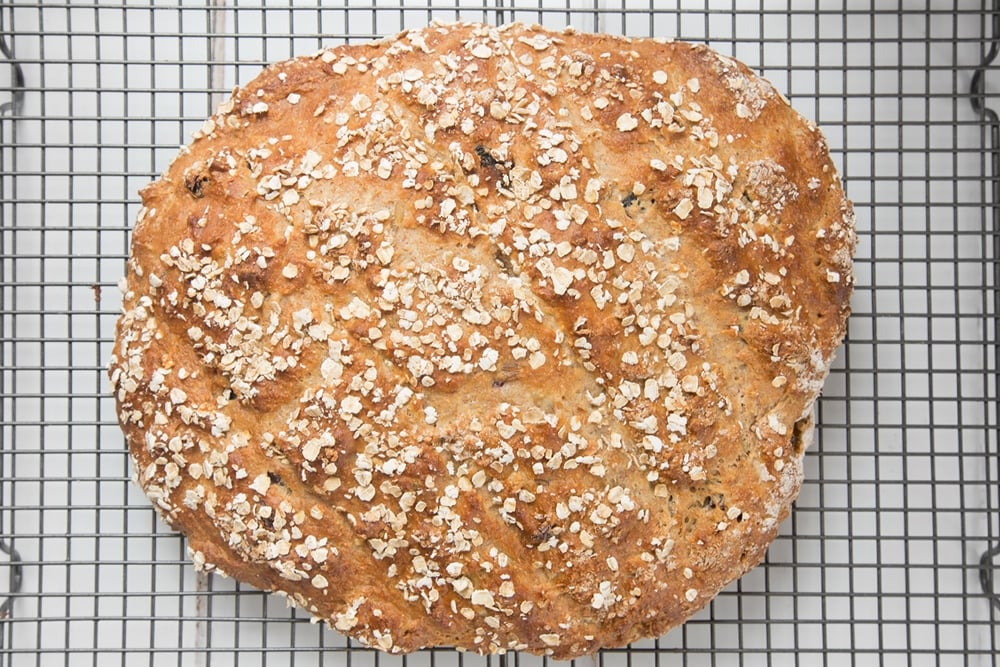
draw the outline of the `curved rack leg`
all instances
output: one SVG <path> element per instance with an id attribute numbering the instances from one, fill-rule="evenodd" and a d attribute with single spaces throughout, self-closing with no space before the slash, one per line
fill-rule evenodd
<path id="1" fill-rule="evenodd" d="M 1000 0 L 994 0 L 991 21 L 991 36 L 990 47 L 973 75 L 970 88 L 970 101 L 974 111 L 989 124 L 991 163 L 993 257 L 994 267 L 994 354 L 1000 363 L 1000 314 L 1000 290 L 995 289 L 1000 283 L 1000 264 L 996 260 L 1000 255 L 1000 119 L 996 111 L 986 105 L 985 84 L 985 73 L 1000 53 Z M 1000 554 L 1000 542 L 983 552 L 979 562 L 979 579 L 983 592 L 991 601 L 993 606 L 1000 610 L 1000 591 L 995 590 L 994 581 L 995 561 Z M 1000 373 L 995 377 L 997 396 L 1000 397 Z"/>
<path id="2" fill-rule="evenodd" d="M 0 620 L 8 618 L 11 614 L 13 603 L 13 595 L 20 590 L 22 581 L 22 569 L 20 556 L 16 550 L 6 542 L 0 541 L 0 551 L 7 555 L 9 560 L 8 567 L 9 572 L 8 577 L 8 596 L 0 604 Z"/>
<path id="3" fill-rule="evenodd" d="M 12 99 L 0 105 L 0 115 L 10 115 L 15 118 L 20 115 L 23 106 L 25 82 L 23 71 L 20 63 L 14 58 L 13 53 L 7 41 L 5 32 L 0 31 L 0 51 L 12 69 Z M 7 556 L 8 581 L 7 596 L 0 603 L 0 620 L 7 618 L 11 615 L 13 604 L 13 595 L 20 591 L 22 580 L 22 570 L 21 559 L 18 553 L 10 543 L 0 539 L 0 551 Z"/>

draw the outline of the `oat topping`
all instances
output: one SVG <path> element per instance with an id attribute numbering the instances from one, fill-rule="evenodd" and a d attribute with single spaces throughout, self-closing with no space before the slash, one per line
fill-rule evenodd
<path id="1" fill-rule="evenodd" d="M 162 179 L 143 191 L 110 374 L 140 484 L 166 520 L 188 534 L 195 564 L 278 590 L 331 626 L 383 651 L 402 652 L 440 641 L 439 625 L 481 654 L 519 649 L 568 658 L 601 648 L 611 627 L 619 638 L 682 621 L 657 615 L 682 603 L 688 613 L 704 605 L 735 575 L 732 553 L 757 563 L 797 491 L 809 412 L 840 338 L 852 283 L 853 219 L 816 128 L 814 145 L 797 145 L 781 125 L 803 123 L 769 85 L 740 65 L 703 47 L 545 31 L 534 26 L 434 25 L 375 45 L 338 47 L 272 67 L 222 105 Z M 777 162 L 776 155 L 793 155 L 816 171 Z"/>

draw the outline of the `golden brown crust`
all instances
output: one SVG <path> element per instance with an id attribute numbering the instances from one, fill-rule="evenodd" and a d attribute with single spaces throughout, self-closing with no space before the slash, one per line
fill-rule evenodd
<path id="1" fill-rule="evenodd" d="M 798 491 L 812 407 L 844 331 L 852 285 L 853 218 L 819 130 L 794 112 L 770 84 L 704 46 L 543 30 L 518 24 L 502 27 L 436 25 L 373 44 L 339 47 L 270 67 L 222 106 L 160 179 L 146 188 L 134 235 L 110 376 L 139 482 L 168 522 L 187 536 L 196 564 L 278 592 L 360 641 L 397 653 L 443 644 L 485 653 L 516 649 L 566 658 L 665 632 L 708 603 L 721 588 L 760 561 Z"/>

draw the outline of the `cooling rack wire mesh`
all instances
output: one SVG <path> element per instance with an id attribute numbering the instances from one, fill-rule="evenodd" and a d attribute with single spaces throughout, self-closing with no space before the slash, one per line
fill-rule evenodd
<path id="1" fill-rule="evenodd" d="M 818 439 L 806 460 L 806 486 L 763 565 L 729 588 L 686 626 L 664 637 L 577 661 L 582 665 L 998 665 L 1000 602 L 995 591 L 1000 515 L 997 426 L 998 133 L 989 63 L 996 52 L 1000 9 L 991 2 L 846 2 L 541 0 L 518 7 L 480 2 L 297 3 L 256 5 L 211 0 L 203 2 L 0 3 L 0 295 L 0 667 L 32 665 L 534 665 L 543 660 L 519 655 L 487 659 L 442 649 L 392 658 L 361 647 L 285 608 L 284 602 L 220 578 L 196 576 L 185 558 L 183 541 L 164 527 L 134 486 L 104 374 L 120 300 L 116 282 L 122 273 L 139 188 L 159 172 L 232 86 L 249 81 L 262 64 L 342 42 L 366 40 L 441 18 L 499 23 L 519 20 L 592 31 L 701 40 L 762 72 L 825 131 L 858 213 L 857 291 L 848 335 L 820 402 Z"/>

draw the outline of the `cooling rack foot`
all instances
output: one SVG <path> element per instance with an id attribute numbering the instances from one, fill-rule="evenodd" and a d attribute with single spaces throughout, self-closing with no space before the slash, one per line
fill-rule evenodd
<path id="1" fill-rule="evenodd" d="M 22 568 L 20 555 L 11 545 L 4 541 L 0 540 L 0 551 L 7 557 L 8 578 L 7 597 L 0 604 L 0 620 L 8 618 L 11 614 L 13 603 L 13 596 L 20 590 L 22 582 Z"/>
<path id="2" fill-rule="evenodd" d="M 21 64 L 15 59 L 12 51 L 3 32 L 0 32 L 0 52 L 8 62 L 12 68 L 12 83 L 11 87 L 12 99 L 0 105 L 0 114 L 8 114 L 19 115 L 23 104 L 25 84 L 25 78 Z"/>
<path id="3" fill-rule="evenodd" d="M 1000 542 L 997 545 L 983 553 L 979 563 L 979 569 L 980 583 L 984 592 L 990 599 L 994 607 L 1000 610 L 1000 591 L 995 590 L 995 572 L 998 566 L 997 557 L 1000 556 Z"/>

